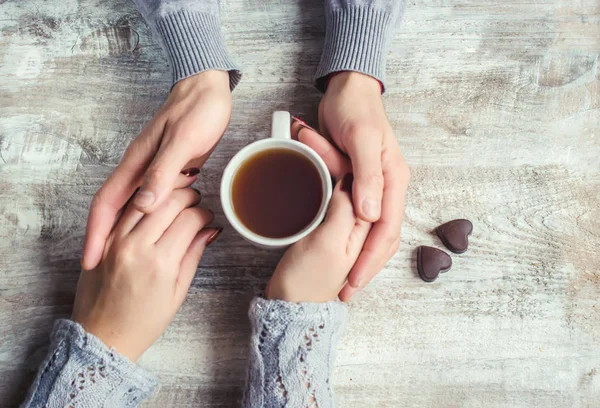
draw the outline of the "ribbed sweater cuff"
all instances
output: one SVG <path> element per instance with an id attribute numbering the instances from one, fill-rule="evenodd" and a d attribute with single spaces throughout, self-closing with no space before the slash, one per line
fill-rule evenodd
<path id="1" fill-rule="evenodd" d="M 360 72 L 373 77 L 381 82 L 385 88 L 385 56 L 387 41 L 391 35 L 395 17 L 390 11 L 366 6 L 355 6 L 347 8 L 335 8 L 326 10 L 326 33 L 323 53 L 315 76 L 316 86 L 324 92 L 325 79 L 330 73 L 342 71 L 353 71 Z"/>
<path id="2" fill-rule="evenodd" d="M 159 17 L 154 21 L 157 33 L 165 50 L 173 71 L 173 83 L 203 71 L 212 69 L 228 71 L 230 79 L 230 90 L 234 89 L 241 79 L 241 73 L 232 60 L 228 53 L 226 45 L 220 29 L 220 22 L 218 17 L 209 14 L 182 10 L 174 13 Z"/>

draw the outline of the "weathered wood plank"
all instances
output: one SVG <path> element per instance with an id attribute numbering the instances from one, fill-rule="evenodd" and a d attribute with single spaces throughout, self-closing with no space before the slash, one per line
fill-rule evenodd
<path id="1" fill-rule="evenodd" d="M 373 283 L 351 302 L 351 320 L 339 349 L 335 382 L 339 406 L 596 407 L 600 398 L 600 285 L 598 244 L 600 237 L 600 4 L 595 0 L 494 1 L 409 1 L 403 23 L 390 48 L 386 108 L 412 172 L 401 248 Z M 40 359 L 54 318 L 70 315 L 87 212 L 90 198 L 115 166 L 125 147 L 163 102 L 170 85 L 167 63 L 131 1 L 70 0 L 61 2 L 0 0 L 0 406 L 15 406 L 22 398 Z M 251 296 L 263 287 L 281 254 L 251 248 L 229 228 L 205 256 L 184 307 L 168 331 L 141 361 L 159 377 L 162 387 L 145 405 L 149 407 L 231 407 L 239 400 L 243 387 L 248 331 L 246 309 Z M 218 200 L 218 184 L 223 166 L 245 143 L 268 136 L 269 116 L 274 109 L 289 109 L 315 124 L 319 94 L 310 84 L 319 59 L 324 33 L 322 3 L 303 0 L 292 2 L 222 1 L 224 30 L 233 55 L 244 67 L 244 79 L 234 93 L 234 113 L 227 134 L 203 170 L 197 186 L 205 193 L 204 203 L 218 213 L 216 223 L 225 224 Z M 476 226 L 468 253 L 453 256 L 454 268 L 433 284 L 424 284 L 415 275 L 414 247 L 422 244 L 441 246 L 431 229 L 454 217 L 469 217 Z"/>

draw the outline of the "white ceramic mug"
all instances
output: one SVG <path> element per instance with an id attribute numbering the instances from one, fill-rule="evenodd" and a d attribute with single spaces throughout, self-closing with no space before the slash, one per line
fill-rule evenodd
<path id="1" fill-rule="evenodd" d="M 309 234 L 321 223 L 326 213 L 332 193 L 332 186 L 331 177 L 326 165 L 319 155 L 309 147 L 297 141 L 291 139 L 291 117 L 289 113 L 284 111 L 275 111 L 272 118 L 271 138 L 254 142 L 240 150 L 231 160 L 225 169 L 222 179 L 220 196 L 224 213 L 230 223 L 239 234 L 251 243 L 263 248 L 281 248 L 291 245 Z M 319 173 L 322 187 L 322 201 L 318 212 L 312 222 L 299 232 L 291 236 L 282 238 L 270 238 L 259 235 L 247 228 L 239 219 L 235 212 L 232 200 L 232 187 L 235 176 L 243 163 L 256 154 L 271 149 L 287 149 L 301 154 L 313 163 Z"/>

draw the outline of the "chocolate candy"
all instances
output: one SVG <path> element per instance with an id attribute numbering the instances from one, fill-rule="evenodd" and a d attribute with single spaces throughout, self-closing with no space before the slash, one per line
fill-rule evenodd
<path id="1" fill-rule="evenodd" d="M 439 249 L 427 246 L 419 246 L 417 249 L 417 266 L 418 272 L 422 280 L 426 282 L 433 282 L 438 277 L 439 273 L 448 271 L 452 265 L 452 258 L 446 253 Z"/>
<path id="2" fill-rule="evenodd" d="M 468 247 L 468 237 L 471 233 L 473 229 L 473 225 L 469 220 L 463 219 L 457 219 L 448 222 L 436 228 L 436 233 L 444 245 L 451 251 L 458 254 L 465 252 Z"/>

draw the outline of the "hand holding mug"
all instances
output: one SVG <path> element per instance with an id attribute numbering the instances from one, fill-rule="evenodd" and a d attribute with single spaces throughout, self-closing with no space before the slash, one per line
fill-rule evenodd
<path id="1" fill-rule="evenodd" d="M 346 282 L 348 274 L 359 255 L 371 228 L 371 224 L 360 219 L 355 213 L 352 202 L 352 191 L 353 177 L 349 172 L 335 187 L 324 222 L 310 234 L 289 248 L 279 263 L 265 290 L 265 296 L 270 299 L 277 299 L 293 302 L 323 302 L 335 300 Z"/>
<path id="2" fill-rule="evenodd" d="M 310 129 L 304 128 L 299 134 L 299 140 L 311 147 L 322 157 L 334 178 L 351 171 L 354 175 L 353 196 L 354 208 L 360 219 L 374 223 L 373 227 L 340 295 L 340 299 L 346 301 L 358 290 L 366 285 L 385 265 L 399 248 L 401 225 L 404 213 L 404 203 L 410 175 L 392 128 L 387 119 L 381 95 L 380 83 L 372 77 L 354 72 L 342 72 L 332 77 L 319 106 L 319 120 L 321 133 L 330 139 L 334 144 Z"/>

